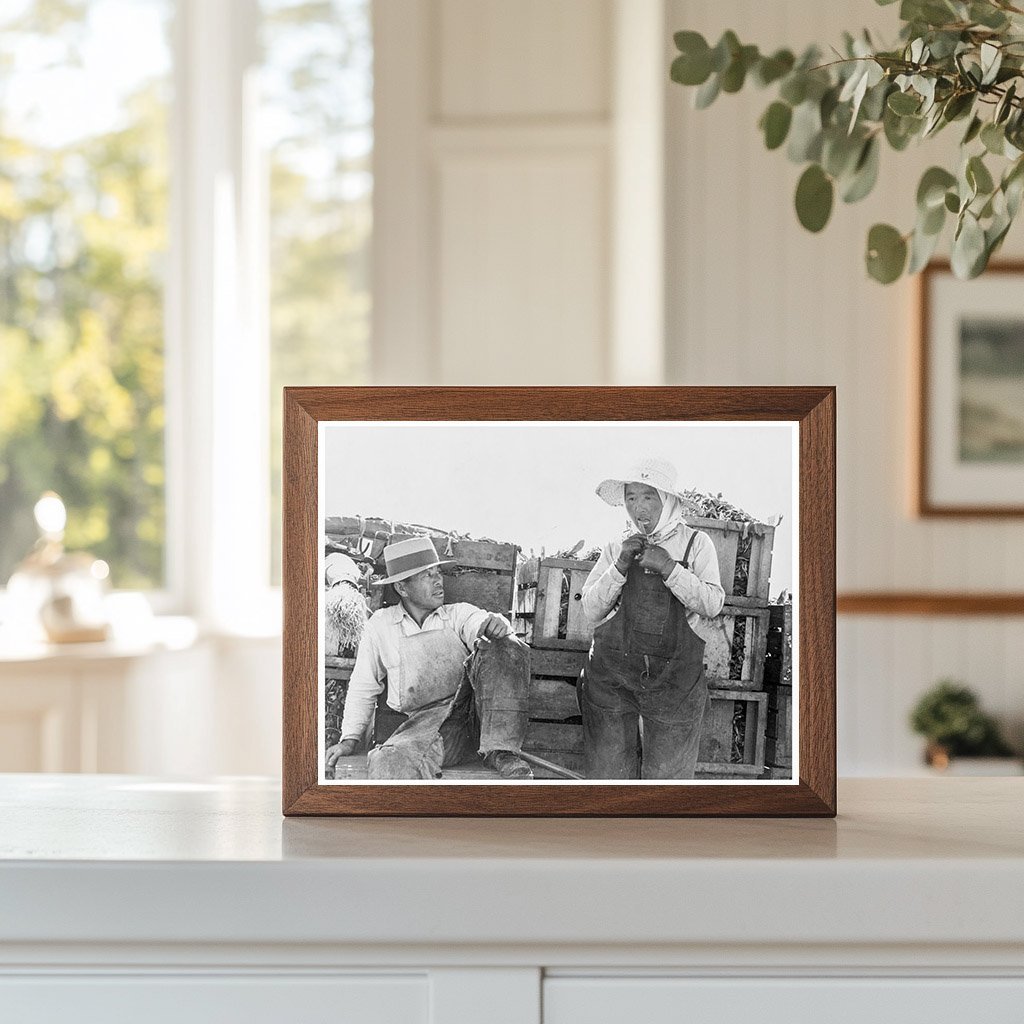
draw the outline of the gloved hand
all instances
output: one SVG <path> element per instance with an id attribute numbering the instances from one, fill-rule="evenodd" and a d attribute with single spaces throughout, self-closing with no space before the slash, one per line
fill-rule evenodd
<path id="1" fill-rule="evenodd" d="M 654 545 L 645 547 L 639 559 L 639 564 L 646 570 L 659 573 L 666 579 L 676 566 L 675 561 L 664 548 Z"/>
<path id="2" fill-rule="evenodd" d="M 634 559 L 645 549 L 645 539 L 642 533 L 637 533 L 627 538 L 623 543 L 618 557 L 616 561 L 616 568 L 621 574 L 625 575 Z"/>

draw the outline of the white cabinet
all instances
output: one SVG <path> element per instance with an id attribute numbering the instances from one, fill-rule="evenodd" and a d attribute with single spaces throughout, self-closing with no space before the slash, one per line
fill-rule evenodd
<path id="1" fill-rule="evenodd" d="M 763 1024 L 1020 1024 L 1024 1019 L 1024 807 L 1019 779 L 840 780 L 838 820 L 281 819 L 279 785 L 262 779 L 27 775 L 0 777 L 0 1022 L 270 1024 L 326 1020 L 367 1024 L 690 1024 L 733 1021 Z"/>
<path id="2" fill-rule="evenodd" d="M 324 977 L 292 976 L 262 977 L 250 975 L 220 976 L 201 975 L 169 977 L 157 975 L 131 977 L 79 976 L 0 979 L 0 1018 L 19 1024 L 51 1024 L 63 1020 L 84 1024 L 118 1024 L 123 1021 L 144 1021 L 148 1024 L 288 1024 L 324 1021 L 339 1024 L 428 1024 L 428 980 L 425 973 L 406 976 L 341 975 Z"/>
<path id="3" fill-rule="evenodd" d="M 550 977 L 544 983 L 544 1024 L 622 1024 L 627 1021 L 642 1021 L 646 1024 L 675 1024 L 711 1021 L 756 1021 L 760 1024 L 793 1024 L 806 1021 L 816 1024 L 865 1024 L 869 1022 L 909 1024 L 955 1024 L 982 1020 L 989 1024 L 1019 1024 L 1024 1017 L 1024 979 L 974 978 L 936 979 L 815 977 L 811 978 L 727 978 L 619 977 Z"/>

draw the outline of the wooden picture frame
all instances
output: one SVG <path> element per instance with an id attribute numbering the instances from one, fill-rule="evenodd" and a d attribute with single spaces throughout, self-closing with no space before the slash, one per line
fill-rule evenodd
<path id="1" fill-rule="evenodd" d="M 947 261 L 934 261 L 918 275 L 915 379 L 917 394 L 914 443 L 913 510 L 921 518 L 999 518 L 1024 516 L 1024 439 L 1021 434 L 1020 398 L 1013 398 L 1014 408 L 1008 408 L 1000 388 L 1024 394 L 1024 370 L 1014 377 L 980 372 L 964 364 L 966 346 L 990 348 L 1012 341 L 1018 354 L 1024 343 L 1024 314 L 1020 309 L 1020 294 L 1024 281 L 1024 262 L 1003 261 L 990 264 L 983 276 L 966 282 L 955 278 Z M 986 337 L 986 327 L 998 331 L 1012 328 L 1013 337 Z M 1016 430 L 1016 441 L 1006 436 L 1009 429 Z"/>
<path id="2" fill-rule="evenodd" d="M 287 815 L 425 816 L 835 816 L 836 808 L 835 388 L 827 387 L 499 388 L 306 387 L 284 389 L 283 600 L 283 812 Z M 753 431 L 759 422 L 767 433 L 781 420 L 792 425 L 793 489 L 798 521 L 794 539 L 795 640 L 793 654 L 797 731 L 794 777 L 783 782 L 767 778 L 738 782 L 586 782 L 543 785 L 528 783 L 391 782 L 344 785 L 323 782 L 318 693 L 318 656 L 324 510 L 321 506 L 322 453 L 319 440 L 329 425 L 440 423 L 570 424 L 627 425 L 737 424 Z M 771 714 L 761 693 L 751 693 L 739 679 L 734 697 Z M 751 621 L 753 644 L 766 620 L 759 607 L 739 608 Z M 545 658 L 558 659 L 556 649 L 544 652 Z"/>

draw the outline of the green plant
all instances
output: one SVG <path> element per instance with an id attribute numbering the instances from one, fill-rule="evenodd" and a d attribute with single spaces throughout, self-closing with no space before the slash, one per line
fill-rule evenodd
<path id="1" fill-rule="evenodd" d="M 945 750 L 950 756 L 1006 756 L 1014 753 L 1004 740 L 994 719 L 981 710 L 977 697 L 972 690 L 951 680 L 943 680 L 923 695 L 910 716 L 910 723 L 914 731 Z"/>
<path id="2" fill-rule="evenodd" d="M 674 34 L 679 54 L 671 65 L 672 80 L 696 88 L 696 107 L 707 108 L 720 93 L 737 93 L 749 80 L 762 87 L 772 86 L 777 94 L 758 121 L 768 150 L 787 144 L 788 159 L 807 166 L 796 185 L 795 205 L 799 222 L 810 232 L 822 231 L 830 218 L 836 193 L 848 204 L 864 199 L 877 183 L 882 142 L 901 152 L 914 140 L 933 136 L 954 122 L 964 124 L 959 167 L 932 166 L 924 173 L 917 188 L 915 225 L 907 233 L 887 224 L 875 224 L 867 234 L 866 267 L 871 277 L 884 284 L 920 270 L 931 260 L 949 216 L 955 219 L 951 256 L 952 270 L 962 279 L 978 276 L 1001 245 L 1024 197 L 1024 10 L 1009 0 L 901 0 L 899 44 L 890 48 L 876 46 L 866 30 L 859 39 L 845 32 L 842 45 L 828 61 L 817 47 L 810 47 L 799 58 L 786 48 L 767 55 L 727 30 L 713 48 L 698 32 L 684 31 Z M 897 0 L 875 0 L 882 7 Z"/>

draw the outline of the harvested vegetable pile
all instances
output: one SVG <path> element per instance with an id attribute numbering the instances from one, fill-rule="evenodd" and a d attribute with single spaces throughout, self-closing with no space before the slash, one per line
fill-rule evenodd
<path id="1" fill-rule="evenodd" d="M 361 592 L 354 585 L 344 582 L 332 587 L 325 594 L 325 624 L 326 628 L 325 653 L 332 656 L 354 656 L 354 652 L 359 643 L 368 613 L 367 603 Z"/>
<path id="2" fill-rule="evenodd" d="M 755 522 L 754 517 L 725 500 L 720 493 L 716 496 L 701 493 L 695 490 L 681 491 L 682 499 L 691 506 L 693 510 L 691 514 L 704 518 L 741 522 Z"/>

